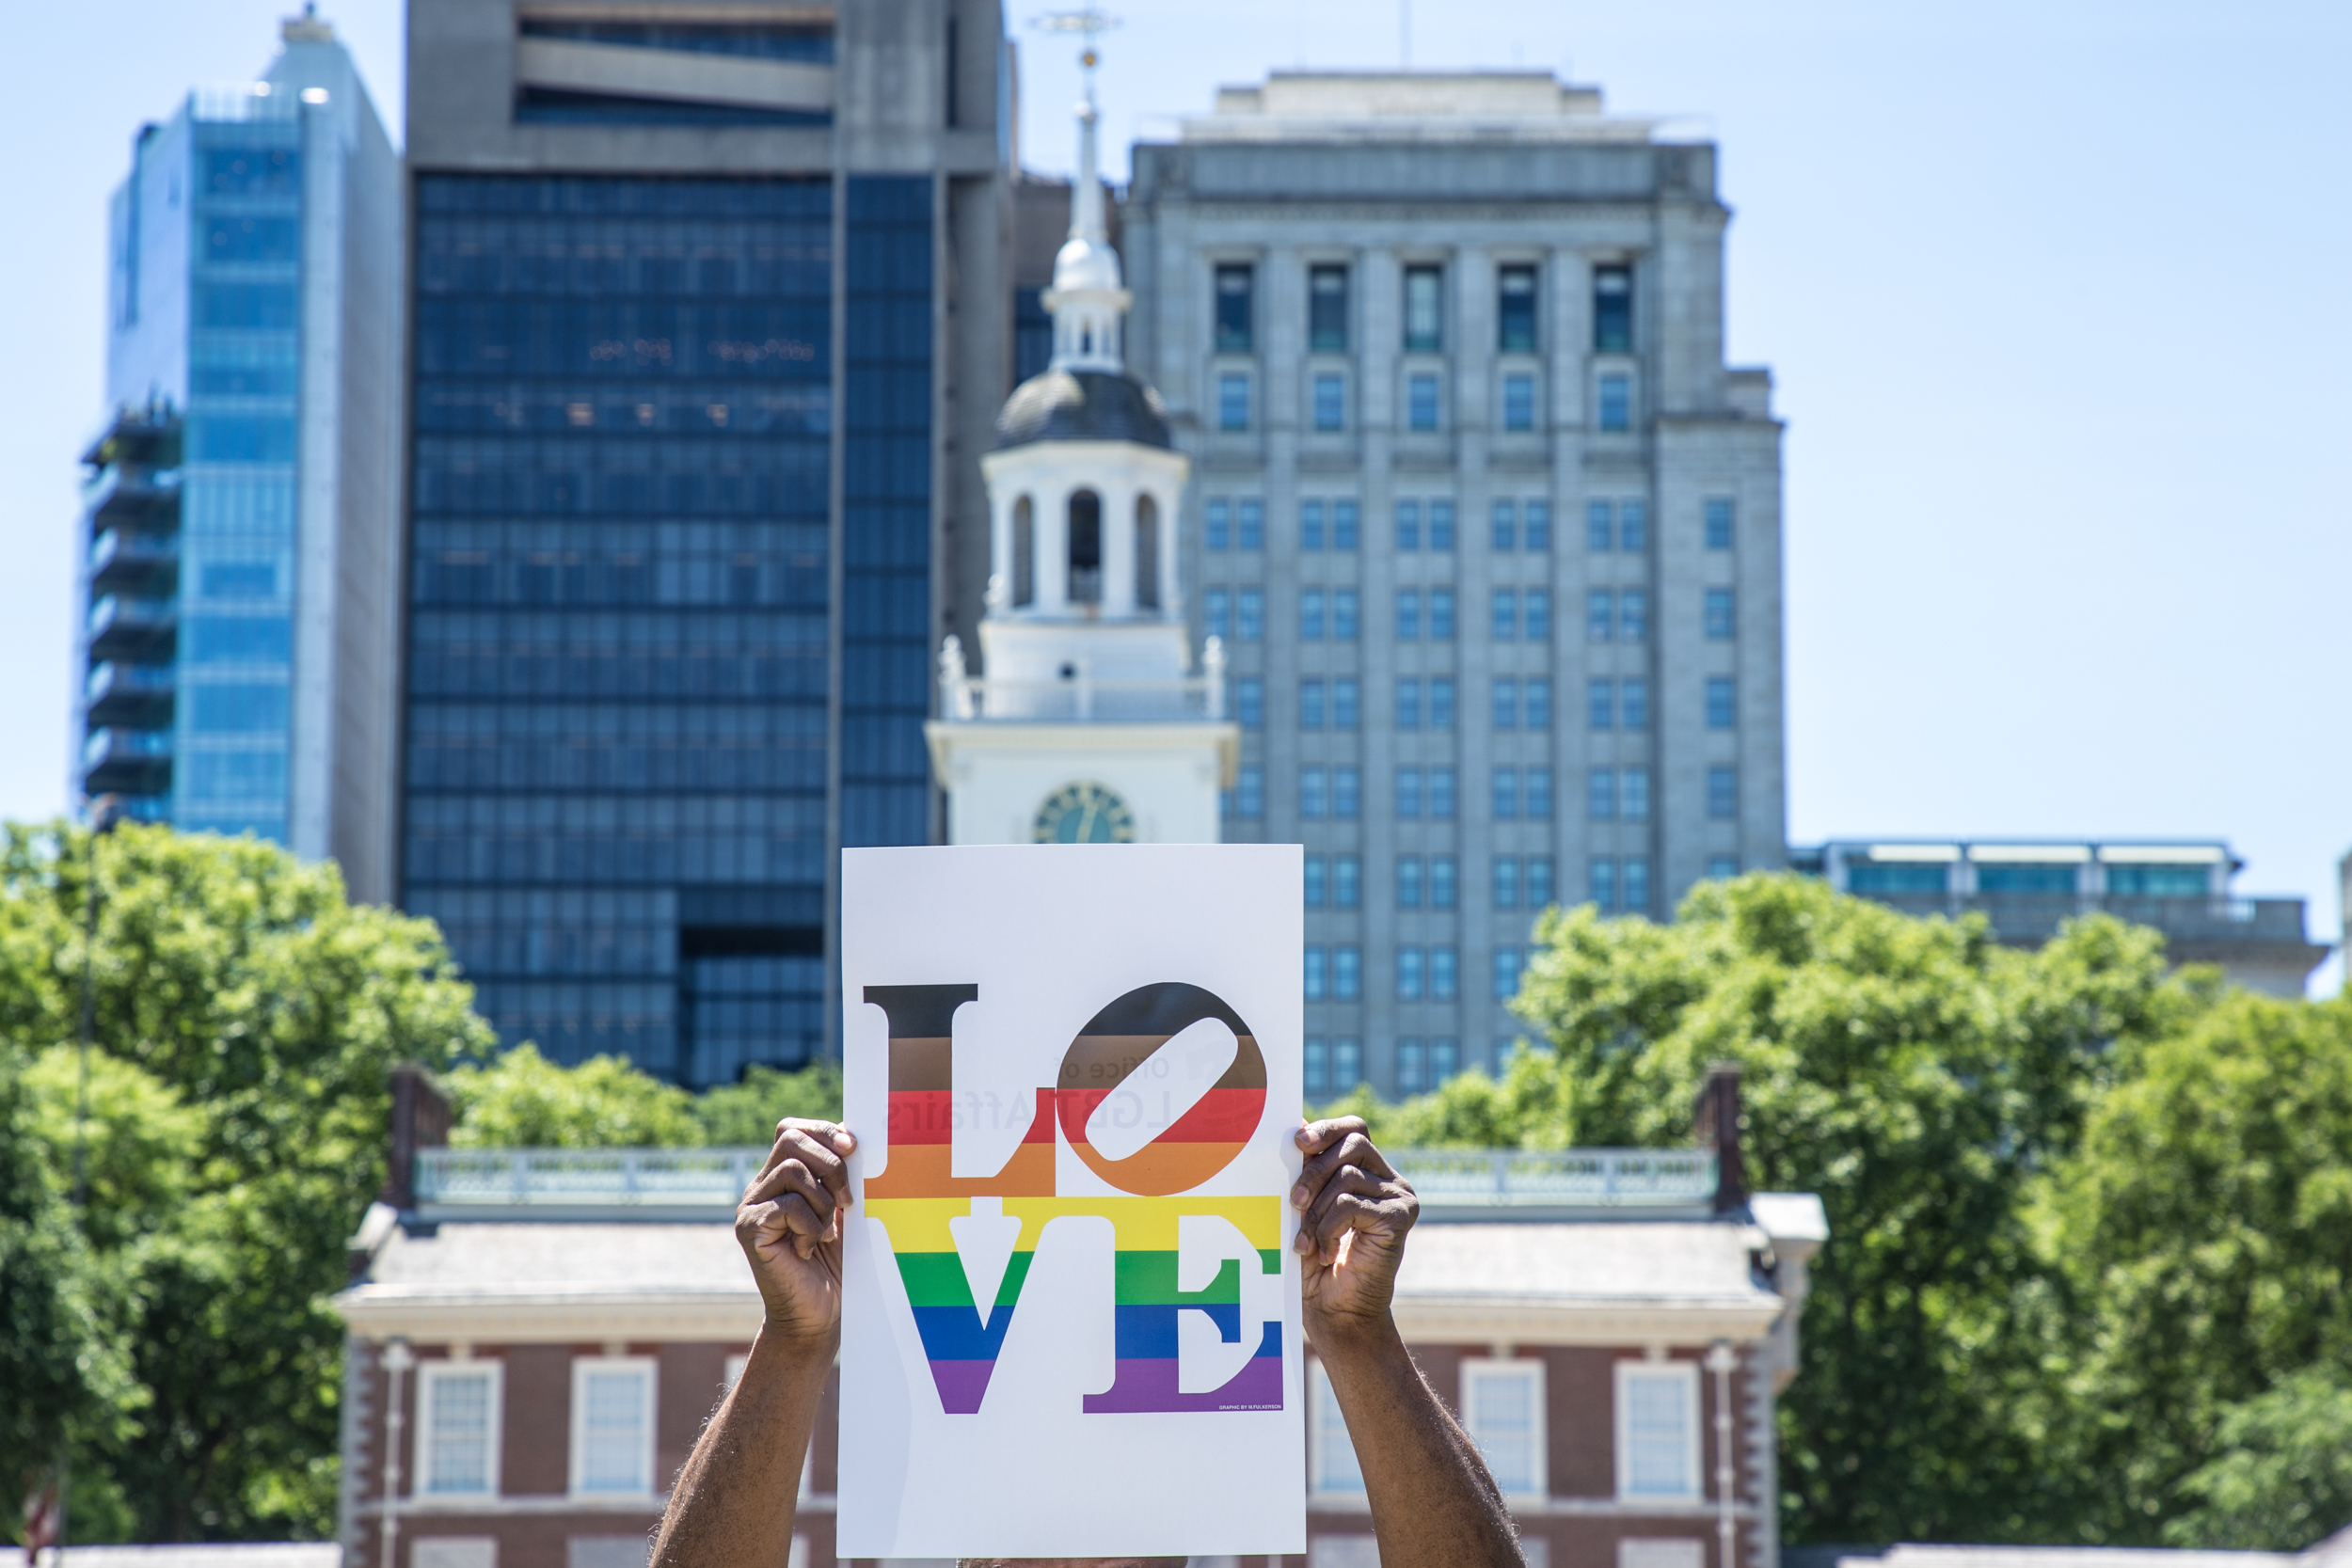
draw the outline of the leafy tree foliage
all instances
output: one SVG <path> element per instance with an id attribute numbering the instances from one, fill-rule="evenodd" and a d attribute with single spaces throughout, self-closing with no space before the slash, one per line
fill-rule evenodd
<path id="1" fill-rule="evenodd" d="M 548 1061 L 528 1042 L 502 1053 L 485 1066 L 461 1066 L 444 1076 L 454 1116 L 451 1141 L 461 1147 L 516 1148 L 676 1147 L 702 1143 L 701 1129 L 692 1113 L 688 1093 L 642 1072 L 619 1056 L 598 1055 L 567 1069 Z"/>
<path id="2" fill-rule="evenodd" d="M 100 842 L 68 828 L 8 828 L 0 847 L 0 1165 L 20 1159 L 47 1177 L 9 1180 L 0 1201 L 0 1298 L 14 1303 L 21 1271 L 44 1323 L 79 1325 L 73 1383 L 54 1406 L 75 1443 L 75 1534 L 183 1541 L 320 1536 L 332 1530 L 342 1330 L 326 1298 L 343 1283 L 343 1241 L 383 1180 L 389 1068 L 402 1058 L 436 1065 L 491 1046 L 431 924 L 345 903 L 339 875 L 264 845 L 129 825 Z M 87 1145 L 90 1198 L 86 1232 L 66 1214 L 80 1078 L 74 1053 L 85 906 L 94 852 L 101 904 L 93 960 L 96 1025 Z M 26 1343 L 64 1344 L 66 1329 L 35 1323 L 21 1337 L 10 1305 L 0 1367 L 24 1356 L 38 1369 L 61 1363 Z M 0 1450 L 19 1474 L 40 1460 L 41 1433 L 29 1432 L 33 1452 Z M 3 1234 L 26 1210 L 24 1243 Z M 43 1270 L 74 1283 L 42 1291 Z"/>
<path id="3" fill-rule="evenodd" d="M 2076 1463 L 2104 1478 L 2085 1505 L 2105 1539 L 2297 1548 L 2352 1518 L 2352 1001 L 2312 1005 L 2233 992 L 2178 1032 L 2135 1048 L 2124 1079 L 2092 1112 L 2079 1155 L 2048 1181 L 2037 1210 L 2067 1323 L 2064 1413 L 2075 1420 Z M 2197 1504 L 2166 1526 L 2185 1497 Z"/>
<path id="4" fill-rule="evenodd" d="M 553 1064 L 527 1042 L 501 1053 L 486 1064 L 459 1066 L 442 1078 L 455 1114 L 452 1141 L 462 1147 L 510 1148 L 687 1147 L 771 1144 L 777 1120 L 788 1116 L 837 1118 L 842 1105 L 839 1066 L 822 1061 L 791 1072 L 755 1064 L 737 1084 L 718 1085 L 694 1096 L 641 1071 L 620 1057 L 600 1055 L 568 1068 Z"/>
<path id="5" fill-rule="evenodd" d="M 842 1074 L 837 1063 L 819 1061 L 792 1071 L 753 1065 L 738 1084 L 710 1087 L 695 1098 L 692 1109 L 707 1143 L 717 1146 L 770 1145 L 775 1140 L 775 1124 L 787 1116 L 837 1121 L 842 1114 Z"/>

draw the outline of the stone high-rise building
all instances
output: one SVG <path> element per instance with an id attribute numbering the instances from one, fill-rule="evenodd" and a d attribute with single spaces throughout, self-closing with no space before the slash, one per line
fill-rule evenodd
<path id="1" fill-rule="evenodd" d="M 1308 856 L 1308 1085 L 1312 1097 L 1365 1081 L 1407 1093 L 1507 1051 L 1533 912 L 1556 902 L 1664 918 L 1695 880 L 1784 863 L 1780 434 L 1766 372 L 1724 363 L 1724 204 L 1712 145 L 1663 139 L 1649 122 L 1605 115 L 1597 93 L 1536 73 L 1334 75 L 1277 72 L 1261 87 L 1227 89 L 1171 143 L 1138 145 L 1120 229 L 1130 289 L 1127 364 L 1164 396 L 1177 444 L 1192 460 L 1182 572 L 1198 635 L 1222 638 L 1244 748 L 1221 837 L 1304 841 Z"/>

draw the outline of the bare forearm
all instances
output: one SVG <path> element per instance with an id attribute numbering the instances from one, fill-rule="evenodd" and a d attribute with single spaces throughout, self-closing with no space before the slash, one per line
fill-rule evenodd
<path id="1" fill-rule="evenodd" d="M 651 1568 L 780 1568 L 788 1558 L 801 1474 L 833 1356 L 831 1343 L 786 1340 L 764 1331 L 752 1349 L 741 1376 L 708 1424 L 679 1475 L 655 1542 Z"/>
<path id="2" fill-rule="evenodd" d="M 1315 1341 L 1345 1418 L 1366 1484 L 1382 1568 L 1524 1568 L 1525 1560 L 1499 1490 L 1467 1434 L 1423 1380 L 1391 1320 L 1344 1336 L 1326 1332 Z"/>

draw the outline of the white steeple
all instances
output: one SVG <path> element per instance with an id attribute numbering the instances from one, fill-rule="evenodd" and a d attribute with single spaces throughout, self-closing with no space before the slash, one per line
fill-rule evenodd
<path id="1" fill-rule="evenodd" d="M 1116 373 L 1123 369 L 1120 341 L 1123 316 L 1133 298 L 1123 288 L 1119 257 L 1109 243 L 1099 168 L 1097 134 L 1099 116 L 1094 85 L 1095 52 L 1089 44 L 1081 57 L 1085 69 L 1086 97 L 1078 107 L 1079 167 L 1073 187 L 1072 222 L 1068 239 L 1057 256 L 1053 284 L 1042 299 L 1055 317 L 1055 350 L 1050 368 L 1056 371 L 1093 371 Z"/>

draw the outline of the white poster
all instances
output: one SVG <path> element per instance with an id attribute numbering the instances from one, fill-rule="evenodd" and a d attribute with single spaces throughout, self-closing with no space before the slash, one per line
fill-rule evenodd
<path id="1" fill-rule="evenodd" d="M 845 850 L 842 944 L 846 1123 L 859 1137 L 846 1239 L 837 1550 L 845 1559 L 1300 1553 L 1305 1549 L 1301 1305 L 1289 1191 L 1300 1172 L 1302 851 L 1295 846 L 1034 846 Z"/>

